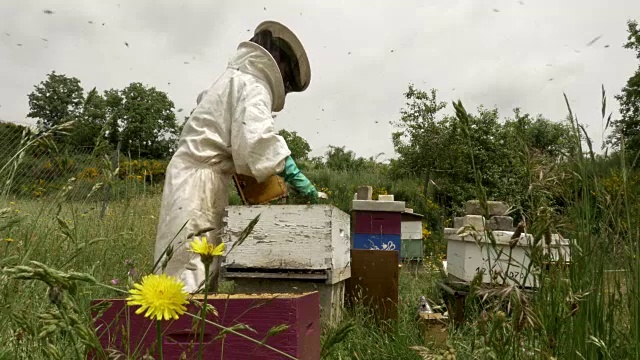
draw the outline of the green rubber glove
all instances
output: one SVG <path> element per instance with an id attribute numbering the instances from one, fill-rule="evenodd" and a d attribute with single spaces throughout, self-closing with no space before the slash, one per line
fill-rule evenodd
<path id="1" fill-rule="evenodd" d="M 298 168 L 291 156 L 288 156 L 285 160 L 285 164 L 283 172 L 278 175 L 283 177 L 286 183 L 288 183 L 294 187 L 294 189 L 303 195 L 312 199 L 313 200 L 317 200 L 318 196 L 318 193 L 315 187 L 308 179 Z"/>

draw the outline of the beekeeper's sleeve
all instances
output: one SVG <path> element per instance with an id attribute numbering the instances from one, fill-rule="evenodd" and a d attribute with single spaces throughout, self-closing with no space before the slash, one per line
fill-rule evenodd
<path id="1" fill-rule="evenodd" d="M 319 196 L 315 187 L 304 174 L 300 171 L 295 162 L 289 155 L 285 160 L 285 164 L 284 171 L 278 175 L 283 177 L 286 182 L 290 184 L 299 192 L 305 196 L 309 197 L 315 200 Z"/>
<path id="2" fill-rule="evenodd" d="M 246 85 L 240 92 L 232 123 L 231 138 L 232 155 L 235 167 L 237 173 L 252 176 L 260 183 L 270 176 L 280 173 L 284 168 L 285 158 L 291 154 L 284 139 L 275 133 L 274 122 L 271 111 L 271 96 L 267 89 L 260 83 Z"/>

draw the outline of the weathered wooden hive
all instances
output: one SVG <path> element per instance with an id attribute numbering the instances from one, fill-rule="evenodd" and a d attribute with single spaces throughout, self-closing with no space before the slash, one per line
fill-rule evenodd
<path id="1" fill-rule="evenodd" d="M 320 294 L 321 318 L 324 325 L 340 322 L 344 298 L 344 281 L 351 276 L 350 261 L 350 216 L 332 205 L 259 205 L 257 206 L 228 206 L 226 212 L 223 239 L 227 246 L 222 265 L 222 277 L 235 282 L 235 293 L 305 292 L 317 290 Z M 260 219 L 251 233 L 241 245 L 229 251 L 247 225 L 259 214 Z"/>

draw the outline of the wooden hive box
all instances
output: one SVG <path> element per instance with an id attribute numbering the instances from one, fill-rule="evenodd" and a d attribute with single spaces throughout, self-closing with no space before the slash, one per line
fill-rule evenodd
<path id="1" fill-rule="evenodd" d="M 352 306 L 359 303 L 371 309 L 377 320 L 398 320 L 399 284 L 399 268 L 397 260 L 397 251 L 385 251 L 352 249 L 352 277 L 346 280 L 345 296 L 347 305 Z"/>
<path id="2" fill-rule="evenodd" d="M 459 234 L 457 228 L 444 228 L 444 235 L 447 245 L 447 268 L 448 276 L 453 280 L 471 282 L 478 273 L 483 273 L 482 283 L 490 283 L 492 275 L 498 272 L 505 275 L 508 267 L 509 272 L 506 282 L 510 284 L 514 283 L 513 279 L 517 279 L 518 283 L 527 287 L 538 287 L 535 275 L 527 271 L 530 261 L 531 248 L 534 240 L 531 234 L 521 234 L 512 250 L 510 247 L 510 241 L 515 232 L 507 231 L 492 231 L 496 244 L 497 249 L 493 249 L 483 227 L 484 219 L 479 215 L 477 230 Z M 557 234 L 552 234 L 551 239 L 552 243 L 549 247 L 542 243 L 543 254 L 549 255 L 552 261 L 568 264 L 571 260 L 571 253 L 570 242 Z M 466 218 L 471 218 L 467 214 Z"/>
<path id="3" fill-rule="evenodd" d="M 320 360 L 321 336 L 318 292 L 302 294 L 281 294 L 245 295 L 211 294 L 208 302 L 218 311 L 218 316 L 209 313 L 207 319 L 226 327 L 242 324 L 247 325 L 256 331 L 238 330 L 243 334 L 259 341 L 265 340 L 266 344 L 299 359 Z M 97 317 L 95 326 L 102 348 L 117 351 L 125 355 L 127 359 L 140 359 L 148 351 L 155 359 L 156 351 L 155 345 L 156 333 L 155 322 L 135 313 L 138 307 L 127 307 L 125 299 L 100 299 L 92 301 L 93 317 Z M 221 332 L 215 325 L 206 324 L 203 350 L 205 359 L 222 359 L 226 360 L 245 359 L 284 359 L 283 355 L 228 332 L 222 339 L 215 339 Z M 193 318 L 185 314 L 175 321 L 163 321 L 163 359 L 168 360 L 197 359 L 199 347 L 199 332 L 193 329 Z M 269 330 L 279 325 L 288 326 L 285 330 L 271 337 L 267 337 Z M 199 314 L 199 308 L 194 304 L 190 304 L 187 311 L 192 314 Z M 106 359 L 95 352 L 89 355 L 89 359 Z M 109 306 L 102 314 L 98 314 L 98 309 L 104 306 Z M 193 298 L 202 302 L 202 294 Z"/>
<path id="4" fill-rule="evenodd" d="M 401 219 L 401 259 L 422 261 L 424 257 L 424 247 L 422 237 L 422 222 L 423 216 L 412 212 L 403 212 Z"/>
<path id="5" fill-rule="evenodd" d="M 267 277 L 263 274 L 245 273 L 225 273 L 226 278 L 234 281 L 234 293 L 265 293 L 274 292 L 305 293 L 311 291 L 317 291 L 320 296 L 320 323 L 322 328 L 330 328 L 339 324 L 342 320 L 345 297 L 345 281 L 341 281 L 333 283 L 328 283 L 324 280 L 315 280 L 288 278 L 286 274 L 282 274 L 281 278 L 271 277 Z"/>
<path id="6" fill-rule="evenodd" d="M 379 199 L 384 197 L 385 201 L 355 200 L 352 201 L 352 215 L 354 219 L 352 249 L 382 250 L 389 251 L 396 251 L 400 261 L 401 239 L 401 223 L 402 213 L 405 209 L 405 202 L 393 201 L 393 196 L 379 195 Z"/>
<path id="7" fill-rule="evenodd" d="M 350 265 L 350 216 L 332 205 L 259 205 L 257 206 L 229 206 L 226 210 L 223 239 L 226 244 L 226 251 L 222 264 L 226 271 L 261 270 L 284 272 L 316 272 L 320 274 L 330 272 L 340 272 Z M 260 218 L 253 231 L 241 245 L 229 252 L 235 241 L 251 220 L 260 214 Z"/>
<path id="8" fill-rule="evenodd" d="M 448 332 L 448 319 L 439 313 L 421 313 L 418 315 L 419 319 L 419 328 L 424 337 L 425 342 L 436 348 L 443 348 L 447 346 Z"/>

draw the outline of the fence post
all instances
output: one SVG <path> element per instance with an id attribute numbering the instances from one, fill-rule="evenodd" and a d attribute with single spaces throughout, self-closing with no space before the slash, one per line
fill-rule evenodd
<path id="1" fill-rule="evenodd" d="M 111 168 L 111 178 L 107 182 L 105 188 L 105 200 L 102 208 L 101 215 L 101 219 L 103 219 L 107 212 L 110 200 L 111 190 L 111 184 L 114 179 L 112 178 L 118 174 L 112 172 L 119 167 L 119 159 L 120 149 L 121 143 L 118 141 L 116 149 L 112 159 Z"/>

